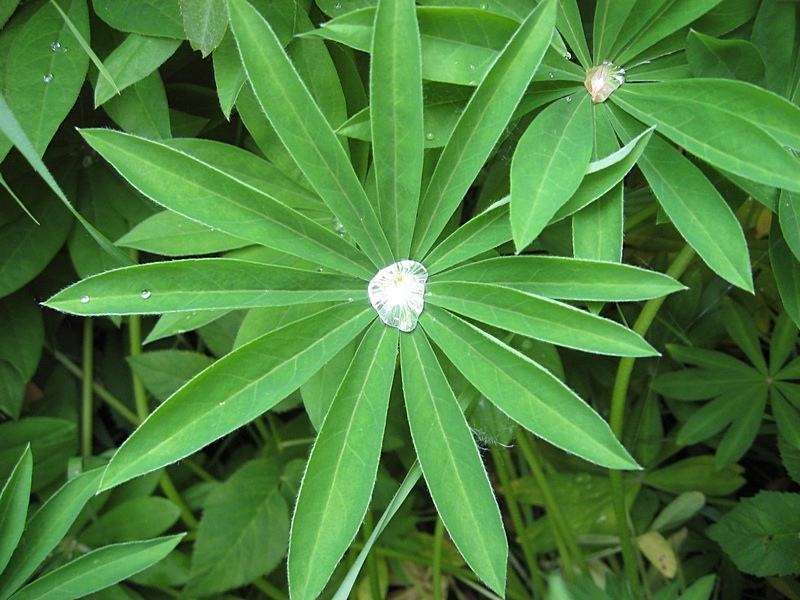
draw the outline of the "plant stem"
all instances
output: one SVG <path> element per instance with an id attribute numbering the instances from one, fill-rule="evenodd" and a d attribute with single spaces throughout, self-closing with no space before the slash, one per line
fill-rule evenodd
<path id="1" fill-rule="evenodd" d="M 84 319 L 83 342 L 82 401 L 82 414 L 81 423 L 82 427 L 81 436 L 81 452 L 83 457 L 86 458 L 92 455 L 93 424 L 93 352 L 94 348 L 93 343 L 93 320 L 90 316 L 89 318 Z"/>
<path id="2" fill-rule="evenodd" d="M 181 512 L 181 519 L 189 528 L 193 530 L 197 529 L 199 523 L 180 494 L 169 476 L 165 470 L 160 480 L 160 485 L 166 497 L 171 501 L 178 506 Z"/>
<path id="3" fill-rule="evenodd" d="M 433 600 L 441 600 L 442 596 L 441 585 L 441 564 L 443 545 L 443 538 L 444 530 L 443 523 L 440 517 L 436 519 L 432 554 L 432 578 Z"/>
<path id="4" fill-rule="evenodd" d="M 149 409 L 146 389 L 141 381 L 133 370 L 131 370 L 132 375 L 134 398 L 137 416 L 141 422 L 149 415 Z M 129 320 L 130 356 L 134 357 L 142 354 L 141 315 L 130 315 Z"/>
<path id="5" fill-rule="evenodd" d="M 627 509 L 625 505 L 622 472 L 615 470 L 609 472 L 614 509 L 623 556 L 625 574 L 634 597 L 642 597 L 641 586 L 637 571 L 637 556 L 634 549 L 631 529 L 628 522 Z M 609 422 L 612 430 L 618 439 L 622 439 L 625 411 L 627 403 L 627 394 L 635 359 L 630 357 L 625 357 L 620 360 L 612 395 Z M 667 296 L 663 296 L 646 302 L 632 328 L 634 332 L 644 336 L 653 322 Z M 687 243 L 667 269 L 666 274 L 676 279 L 682 275 L 695 256 L 695 250 Z"/>
<path id="6" fill-rule="evenodd" d="M 367 555 L 366 562 L 371 594 L 373 598 L 381 598 L 380 580 L 377 561 L 375 555 L 371 553 Z M 374 518 L 371 510 L 367 510 L 363 526 L 363 535 L 365 543 L 373 533 L 374 529 Z"/>
<path id="7" fill-rule="evenodd" d="M 536 554 L 527 535 L 527 528 L 514 491 L 512 485 L 512 477 L 509 466 L 510 460 L 510 454 L 506 449 L 495 446 L 490 450 L 498 476 L 507 507 L 524 555 L 531 578 L 534 598 L 545 598 L 545 592 L 544 583 L 539 572 Z"/>
<path id="8" fill-rule="evenodd" d="M 564 565 L 568 581 L 574 581 L 574 574 L 572 559 L 574 557 L 580 569 L 584 574 L 588 575 L 588 569 L 581 551 L 576 542 L 571 529 L 567 523 L 550 487 L 538 457 L 538 453 L 530 439 L 530 434 L 521 428 L 517 430 L 517 441 L 540 489 L 545 503 L 546 510 L 550 520 Z"/>

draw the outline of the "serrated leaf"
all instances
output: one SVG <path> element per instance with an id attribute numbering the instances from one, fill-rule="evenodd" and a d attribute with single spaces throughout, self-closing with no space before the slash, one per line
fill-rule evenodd
<path id="1" fill-rule="evenodd" d="M 366 512 L 375 481 L 395 366 L 399 330 L 388 327 L 376 320 L 361 342 L 323 423 L 310 457 L 299 494 L 293 519 L 288 566 L 292 598 L 316 598 L 322 590 L 356 534 Z M 342 512 L 342 501 L 347 498 L 347 510 Z"/>
<path id="2" fill-rule="evenodd" d="M 578 188 L 591 158 L 593 146 L 594 132 L 591 101 L 588 95 L 583 95 L 573 101 L 571 96 L 551 104 L 536 117 L 520 139 L 514 154 L 511 167 L 511 222 L 515 245 L 518 252 L 533 241 Z"/>
<path id="3" fill-rule="evenodd" d="M 290 61 L 270 26 L 256 10 L 243 0 L 228 0 L 231 26 L 235 35 L 244 66 L 259 103 L 292 157 L 316 190 L 339 220 L 377 267 L 382 267 L 392 262 L 392 252 L 372 207 L 352 168 L 341 144 Z"/>
<path id="4" fill-rule="evenodd" d="M 193 49 L 200 50 L 203 57 L 208 56 L 220 43 L 226 31 L 228 23 L 227 9 L 225 0 L 180 0 L 180 6 L 184 29 L 187 37 Z"/>
<path id="5" fill-rule="evenodd" d="M 528 430 L 559 447 L 597 464 L 620 469 L 634 469 L 639 467 L 616 439 L 607 423 L 573 392 L 546 370 L 523 355 L 502 344 L 473 326 L 443 310 L 430 305 L 423 313 L 420 321 L 425 331 L 470 382 L 501 410 Z"/>
<path id="6" fill-rule="evenodd" d="M 800 494 L 762 491 L 752 498 L 746 498 L 708 529 L 708 535 L 720 544 L 740 570 L 760 577 L 789 575 L 800 571 Z"/>
<path id="7" fill-rule="evenodd" d="M 365 328 L 374 317 L 374 312 L 365 301 L 341 304 L 266 334 L 230 353 L 189 382 L 151 414 L 120 448 L 111 460 L 103 477 L 102 488 L 106 489 L 181 459 L 251 420 L 272 407 L 297 388 Z"/>
<path id="8" fill-rule="evenodd" d="M 280 490 L 281 474 L 275 462 L 267 459 L 255 459 L 246 463 L 226 481 L 213 490 L 204 503 L 203 515 L 199 525 L 193 554 L 191 575 L 185 589 L 187 595 L 197 597 L 226 591 L 246 584 L 274 569 L 285 555 L 289 531 L 289 510 Z"/>
<path id="9" fill-rule="evenodd" d="M 123 314 L 155 314 L 213 309 L 246 308 L 366 298 L 366 286 L 363 280 L 337 274 L 304 270 L 232 259 L 217 258 L 213 259 L 189 259 L 139 265 L 105 272 L 80 281 L 55 295 L 44 304 L 51 308 L 80 315 Z"/>
<path id="10" fill-rule="evenodd" d="M 424 256 L 433 245 L 479 172 L 503 132 L 542 59 L 551 39 L 556 15 L 556 2 L 547 0 L 537 6 L 516 32 L 475 91 L 444 148 L 421 201 L 412 246 L 411 258 Z"/>
<path id="11" fill-rule="evenodd" d="M 741 475 L 743 469 L 737 465 L 731 465 L 722 469 L 717 468 L 712 455 L 700 455 L 688 458 L 650 472 L 646 473 L 644 480 L 646 484 L 658 489 L 677 494 L 693 491 L 698 491 L 707 496 L 723 496 L 733 493 L 747 482 Z"/>
<path id="12" fill-rule="evenodd" d="M 561 300 L 632 301 L 658 297 L 684 289 L 681 283 L 663 274 L 623 264 L 550 256 L 518 256 L 485 259 L 446 271 L 431 278 L 431 282 L 456 281 L 492 284 L 509 287 L 528 293 Z"/>
<path id="13" fill-rule="evenodd" d="M 494 592 L 503 596 L 506 580 L 507 542 L 498 507 L 471 431 L 433 351 L 421 328 L 401 336 L 401 370 L 409 425 L 421 468 L 437 510 L 451 538 L 470 567 Z"/>
<path id="14" fill-rule="evenodd" d="M 617 323 L 549 299 L 502 286 L 469 282 L 429 282 L 425 301 L 481 322 L 539 340 L 584 351 L 619 356 L 652 356 L 658 353 L 637 334 Z"/>

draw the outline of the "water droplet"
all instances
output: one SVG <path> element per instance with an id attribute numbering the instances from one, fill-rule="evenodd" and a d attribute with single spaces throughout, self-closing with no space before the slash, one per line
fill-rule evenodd
<path id="1" fill-rule="evenodd" d="M 488 4 L 484 2 L 480 4 L 480 9 L 483 10 L 488 10 Z"/>
<path id="2" fill-rule="evenodd" d="M 90 297 L 87 295 L 85 295 L 81 297 L 80 301 L 82 304 L 86 304 L 90 301 Z"/>
<path id="3" fill-rule="evenodd" d="M 57 52 L 60 48 L 61 50 L 61 44 L 57 41 L 55 41 L 51 43 L 50 46 L 53 52 Z"/>
<path id="4" fill-rule="evenodd" d="M 70 49 L 66 47 L 62 47 L 62 49 L 61 49 L 63 53 L 67 53 L 69 50 Z"/>
<path id="5" fill-rule="evenodd" d="M 550 78 L 554 78 L 554 74 L 553 72 L 549 72 L 549 76 Z"/>
<path id="6" fill-rule="evenodd" d="M 474 64 L 470 64 L 469 67 L 469 68 L 471 71 L 475 71 L 476 70 L 476 66 Z"/>
<path id="7" fill-rule="evenodd" d="M 468 85 L 472 86 L 476 86 L 477 85 L 477 81 L 475 80 L 470 80 L 468 84 Z"/>
<path id="8" fill-rule="evenodd" d="M 571 102 L 572 101 L 572 97 L 571 96 L 567 96 L 566 99 L 567 102 Z"/>
<path id="9" fill-rule="evenodd" d="M 568 51 L 564 54 L 564 58 L 567 60 L 571 60 L 572 56 L 572 54 Z"/>
<path id="10" fill-rule="evenodd" d="M 320 267 L 316 270 L 319 272 L 323 272 L 323 267 Z"/>
<path id="11" fill-rule="evenodd" d="M 43 78 L 44 83 L 50 83 L 53 79 L 53 74 L 51 73 L 44 75 Z"/>
<path id="12" fill-rule="evenodd" d="M 354 302 L 354 298 L 350 297 L 348 298 L 348 302 Z"/>
<path id="13" fill-rule="evenodd" d="M 147 299 L 151 297 L 151 291 L 146 289 L 143 289 L 140 294 L 142 299 Z"/>
<path id="14" fill-rule="evenodd" d="M 434 140 L 436 136 L 435 133 L 431 132 L 427 132 L 425 136 L 427 140 Z"/>
<path id="15" fill-rule="evenodd" d="M 427 271 L 423 265 L 415 261 L 409 260 L 403 260 L 381 269 L 369 283 L 368 288 L 368 293 L 371 304 L 385 324 L 405 332 L 410 332 L 416 327 L 418 319 L 424 308 L 425 285 L 428 277 Z"/>
<path id="16" fill-rule="evenodd" d="M 334 9 L 337 10 L 341 9 L 342 8 L 342 4 L 338 2 L 334 4 Z"/>

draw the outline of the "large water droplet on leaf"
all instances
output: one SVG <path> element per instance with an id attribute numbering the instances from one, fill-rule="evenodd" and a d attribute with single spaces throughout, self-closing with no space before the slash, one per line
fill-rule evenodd
<path id="1" fill-rule="evenodd" d="M 423 265 L 415 261 L 409 260 L 403 260 L 381 269 L 370 282 L 368 286 L 368 293 L 370 301 L 384 324 L 409 333 L 416 327 L 418 319 L 424 308 L 425 285 L 428 277 L 427 271 Z"/>
<path id="2" fill-rule="evenodd" d="M 617 66 L 606 59 L 601 65 L 593 67 L 587 70 L 586 77 L 584 84 L 595 104 L 603 102 L 621 85 L 625 82 L 625 69 Z"/>

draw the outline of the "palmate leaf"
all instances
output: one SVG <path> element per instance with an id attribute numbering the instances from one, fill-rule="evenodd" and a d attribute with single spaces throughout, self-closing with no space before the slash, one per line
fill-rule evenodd
<path id="1" fill-rule="evenodd" d="M 321 428 L 310 457 L 299 493 L 292 525 L 288 565 L 291 596 L 298 599 L 317 597 L 359 529 L 368 505 L 376 477 L 394 372 L 399 331 L 376 320 L 363 339 Z"/>
<path id="2" fill-rule="evenodd" d="M 229 0 L 230 25 L 235 36 L 244 67 L 259 103 L 281 140 L 303 173 L 345 228 L 376 266 L 381 267 L 392 262 L 392 252 L 375 213 L 359 181 L 339 140 L 299 76 L 267 21 L 245 0 Z"/>
<path id="3" fill-rule="evenodd" d="M 554 344 L 590 352 L 620 356 L 651 356 L 659 353 L 637 334 L 617 323 L 559 302 L 503 286 L 470 282 L 432 282 L 427 285 L 428 295 L 426 301 L 487 324 Z"/>
<path id="4" fill-rule="evenodd" d="M 250 421 L 273 406 L 301 385 L 367 326 L 376 314 L 365 300 L 357 302 L 345 302 L 261 336 L 224 357 L 190 381 L 152 413 L 119 449 L 110 462 L 103 477 L 102 488 L 106 489 L 181 459 Z"/>
<path id="5" fill-rule="evenodd" d="M 428 306 L 421 316 L 420 323 L 425 331 L 470 382 L 501 410 L 524 427 L 554 445 L 597 464 L 617 469 L 637 469 L 638 465 L 614 436 L 608 424 L 582 400 L 559 380 L 536 363 L 459 318 L 434 306 Z"/>
<path id="6" fill-rule="evenodd" d="M 411 258 L 424 256 L 433 245 L 479 172 L 508 123 L 542 59 L 551 39 L 556 15 L 556 1 L 546 0 L 536 7 L 510 40 L 474 93 L 443 150 L 430 181 L 421 201 L 412 246 Z"/>
<path id="7" fill-rule="evenodd" d="M 473 571 L 495 592 L 502 595 L 505 587 L 508 546 L 500 513 L 471 431 L 461 409 L 430 345 L 420 327 L 400 339 L 402 380 L 408 419 L 412 437 L 421 468 L 436 508 L 452 540 Z"/>
<path id="8" fill-rule="evenodd" d="M 87 316 L 93 315 L 156 314 L 183 311 L 264 307 L 330 301 L 362 300 L 366 298 L 366 287 L 361 279 L 337 274 L 305 270 L 233 259 L 217 258 L 213 259 L 190 259 L 140 265 L 108 271 L 85 279 L 60 292 L 47 301 L 45 305 L 60 311 Z"/>
<path id="9" fill-rule="evenodd" d="M 159 204 L 189 218 L 246 240 L 292 254 L 367 280 L 374 274 L 374 267 L 367 257 L 332 231 L 325 228 L 253 185 L 249 179 L 227 170 L 223 171 L 213 164 L 166 144 L 111 130 L 88 130 L 82 132 L 83 137 L 121 173 L 134 187 Z"/>

